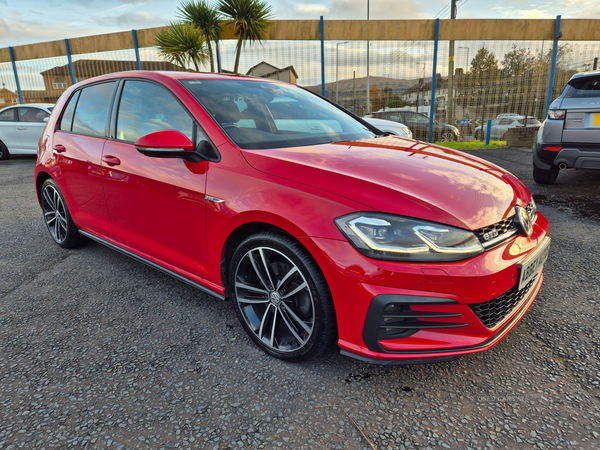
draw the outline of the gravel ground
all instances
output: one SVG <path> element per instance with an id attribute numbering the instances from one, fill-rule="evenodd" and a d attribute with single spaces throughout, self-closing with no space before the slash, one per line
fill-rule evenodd
<path id="1" fill-rule="evenodd" d="M 474 153 L 512 171 L 532 189 L 541 210 L 550 220 L 553 245 L 541 294 L 521 323 L 491 351 L 467 356 L 449 363 L 399 367 L 372 366 L 339 355 L 336 351 L 304 364 L 287 364 L 266 356 L 253 345 L 238 323 L 231 302 L 222 302 L 95 243 L 71 252 L 54 245 L 43 223 L 32 182 L 35 159 L 17 157 L 0 163 L 0 383 L 0 448 L 192 448 L 371 449 L 387 449 L 418 448 L 504 448 L 577 449 L 600 448 L 600 384 L 599 313 L 600 259 L 597 249 L 600 233 L 600 173 L 567 171 L 553 187 L 533 185 L 531 174 L 531 154 L 525 150 L 484 150 Z"/>

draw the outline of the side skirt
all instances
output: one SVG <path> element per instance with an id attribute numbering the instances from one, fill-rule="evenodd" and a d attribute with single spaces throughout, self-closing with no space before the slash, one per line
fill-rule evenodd
<path id="1" fill-rule="evenodd" d="M 132 258 L 164 273 L 178 280 L 186 283 L 197 289 L 198 289 L 221 300 L 225 300 L 226 297 L 192 280 L 145 258 L 132 252 L 122 248 L 87 231 L 79 230 L 80 233 L 93 240 L 123 254 Z"/>

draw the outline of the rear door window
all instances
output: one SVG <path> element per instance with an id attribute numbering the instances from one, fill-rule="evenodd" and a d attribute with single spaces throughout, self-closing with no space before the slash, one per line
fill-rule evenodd
<path id="1" fill-rule="evenodd" d="M 130 142 L 136 142 L 142 135 L 161 130 L 176 130 L 182 133 L 192 140 L 194 123 L 191 117 L 175 97 L 163 88 L 153 83 L 135 80 L 127 80 L 125 84 L 122 93 L 118 111 L 116 135 L 117 139 Z"/>
<path id="2" fill-rule="evenodd" d="M 106 129 L 108 118 L 108 112 L 116 82 L 113 81 L 90 86 L 82 89 L 75 112 L 73 121 L 72 130 L 75 133 L 91 136 L 106 136 Z"/>

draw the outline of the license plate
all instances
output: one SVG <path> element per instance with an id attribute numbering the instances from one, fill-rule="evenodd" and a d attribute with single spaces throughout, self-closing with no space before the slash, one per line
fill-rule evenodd
<path id="1" fill-rule="evenodd" d="M 593 125 L 596 126 L 600 126 L 600 113 L 599 115 L 598 113 L 594 115 Z"/>
<path id="2" fill-rule="evenodd" d="M 541 247 L 537 249 L 535 253 L 519 264 L 519 277 L 518 290 L 520 290 L 526 286 L 542 269 L 544 264 L 548 258 L 550 245 L 550 238 L 548 238 Z"/>

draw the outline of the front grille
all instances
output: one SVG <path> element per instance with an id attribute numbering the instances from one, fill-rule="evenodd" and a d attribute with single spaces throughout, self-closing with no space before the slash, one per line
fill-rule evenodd
<path id="1" fill-rule="evenodd" d="M 481 243 L 483 244 L 510 232 L 514 227 L 514 216 L 511 217 L 492 225 L 475 230 L 474 233 Z"/>
<path id="2" fill-rule="evenodd" d="M 518 291 L 516 286 L 505 293 L 489 301 L 481 303 L 468 305 L 481 322 L 489 329 L 493 329 L 518 307 L 527 295 L 537 279 L 536 275 L 524 288 Z"/>

